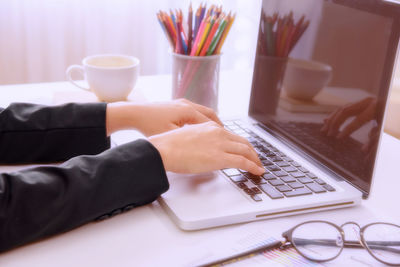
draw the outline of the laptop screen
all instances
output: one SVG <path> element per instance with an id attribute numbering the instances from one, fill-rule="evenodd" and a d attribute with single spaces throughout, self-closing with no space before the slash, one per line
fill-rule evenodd
<path id="1" fill-rule="evenodd" d="M 383 118 L 395 60 L 399 36 L 399 5 L 382 1 L 346 0 L 329 1 L 319 0 L 263 0 L 262 5 L 249 111 L 249 115 L 257 121 L 259 125 L 317 163 L 328 171 L 340 176 L 361 190 L 365 196 L 369 193 Z"/>

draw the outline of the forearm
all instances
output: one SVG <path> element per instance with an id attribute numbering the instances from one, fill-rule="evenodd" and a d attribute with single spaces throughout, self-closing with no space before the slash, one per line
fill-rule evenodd
<path id="1" fill-rule="evenodd" d="M 68 230 L 100 217 L 105 217 L 118 213 L 126 207 L 143 205 L 153 201 L 169 187 L 164 168 L 158 151 L 148 142 L 144 140 L 139 140 L 106 151 L 96 156 L 82 156 L 74 158 L 57 167 L 40 167 L 9 174 L 0 174 L 0 251 L 4 250 L 51 235 Z"/>
<path id="2" fill-rule="evenodd" d="M 15 103 L 4 109 L 0 109 L 0 163 L 22 163 L 41 162 L 62 161 L 78 155 L 87 154 L 97 154 L 109 148 L 109 139 L 106 135 L 106 104 L 102 103 L 84 104 L 69 104 L 58 106 L 47 106 L 19 103 Z"/>

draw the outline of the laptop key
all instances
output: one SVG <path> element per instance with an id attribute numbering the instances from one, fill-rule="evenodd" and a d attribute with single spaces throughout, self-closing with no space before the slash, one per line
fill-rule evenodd
<path id="1" fill-rule="evenodd" d="M 276 176 L 271 173 L 266 173 L 261 176 L 266 180 L 276 179 Z"/>
<path id="2" fill-rule="evenodd" d="M 303 178 L 298 178 L 298 181 L 301 183 L 305 184 L 309 183 L 313 183 L 313 180 L 311 178 L 307 177 L 301 177 Z"/>
<path id="3" fill-rule="evenodd" d="M 253 192 L 254 191 L 249 188 L 245 188 L 243 189 L 246 194 L 251 195 L 256 194 Z"/>
<path id="4" fill-rule="evenodd" d="M 270 159 L 274 162 L 278 162 L 283 160 L 279 157 L 277 156 L 276 156 L 274 157 L 273 157 Z"/>
<path id="5" fill-rule="evenodd" d="M 293 159 L 289 158 L 291 157 L 286 156 L 284 157 L 282 157 L 282 159 L 288 162 L 293 162 Z"/>
<path id="6" fill-rule="evenodd" d="M 255 175 L 249 172 L 246 172 L 245 175 L 248 179 L 256 179 L 260 177 L 257 175 Z"/>
<path id="7" fill-rule="evenodd" d="M 281 157 L 285 157 L 287 155 L 285 154 L 284 153 L 279 151 L 278 153 L 277 151 L 277 155 Z"/>
<path id="8" fill-rule="evenodd" d="M 232 181 L 236 183 L 248 181 L 247 180 L 245 176 L 241 174 L 242 175 L 231 176 L 229 177 Z"/>
<path id="9" fill-rule="evenodd" d="M 298 162 L 294 161 L 292 161 L 291 164 L 295 167 L 301 167 L 301 166 Z"/>
<path id="10" fill-rule="evenodd" d="M 292 188 L 286 185 L 282 185 L 274 187 L 279 191 L 281 192 L 285 192 L 292 191 Z"/>
<path id="11" fill-rule="evenodd" d="M 251 194 L 251 198 L 255 201 L 258 202 L 262 201 L 262 199 L 259 195 L 255 194 L 253 194 L 252 196 Z"/>
<path id="12" fill-rule="evenodd" d="M 294 189 L 301 188 L 305 187 L 304 186 L 304 185 L 297 181 L 293 182 L 291 182 L 287 184 Z"/>
<path id="13" fill-rule="evenodd" d="M 270 171 L 280 171 L 281 169 L 275 165 L 271 165 L 273 166 L 267 166 L 266 169 Z"/>
<path id="14" fill-rule="evenodd" d="M 260 161 L 268 159 L 265 157 L 265 156 L 259 153 L 258 152 L 258 156 L 260 160 Z"/>
<path id="15" fill-rule="evenodd" d="M 287 183 L 296 182 L 296 179 L 292 178 L 294 177 L 289 176 L 285 176 L 280 178 L 283 182 Z"/>
<path id="16" fill-rule="evenodd" d="M 274 165 L 271 161 L 267 160 L 263 160 L 261 161 L 264 167 L 265 166 L 269 166 Z"/>
<path id="17" fill-rule="evenodd" d="M 315 182 L 321 185 L 327 184 L 324 182 L 326 181 L 321 180 L 323 179 L 318 178 L 314 180 Z"/>
<path id="18" fill-rule="evenodd" d="M 269 183 L 274 186 L 282 185 L 285 184 L 281 181 L 283 180 L 277 179 L 271 179 L 273 180 L 268 180 Z"/>
<path id="19" fill-rule="evenodd" d="M 283 193 L 286 197 L 290 197 L 306 195 L 312 194 L 312 191 L 307 188 L 303 187 L 305 188 L 301 188 L 295 189 L 292 191 L 285 192 Z"/>
<path id="20" fill-rule="evenodd" d="M 319 178 L 314 174 L 315 173 L 310 172 L 306 174 L 307 176 L 313 179 Z"/>
<path id="21" fill-rule="evenodd" d="M 260 189 L 271 198 L 274 199 L 284 198 L 283 197 L 283 195 L 277 190 L 273 187 L 267 184 L 261 184 L 263 185 L 259 185 Z"/>
<path id="22" fill-rule="evenodd" d="M 251 182 L 256 185 L 263 184 L 267 183 L 264 179 L 259 176 L 256 178 L 250 179 Z"/>
<path id="23" fill-rule="evenodd" d="M 236 184 L 238 187 L 242 189 L 247 188 L 247 185 L 245 183 L 241 182 L 240 182 Z"/>
<path id="24" fill-rule="evenodd" d="M 276 165 L 280 167 L 286 167 L 291 165 L 287 162 L 285 161 L 279 161 L 281 162 L 276 162 Z"/>
<path id="25" fill-rule="evenodd" d="M 272 172 L 278 177 L 288 176 L 288 174 L 286 172 L 282 171 L 276 171 Z"/>
<path id="26" fill-rule="evenodd" d="M 298 169 L 292 166 L 287 166 L 289 167 L 283 167 L 282 169 L 286 171 L 287 172 L 296 172 L 297 170 Z"/>
<path id="27" fill-rule="evenodd" d="M 292 172 L 289 174 L 296 178 L 304 177 L 306 176 L 302 173 L 297 171 L 298 172 Z"/>
<path id="28" fill-rule="evenodd" d="M 305 185 L 315 193 L 322 193 L 327 191 L 321 186 L 315 183 L 308 183 Z"/>
<path id="29" fill-rule="evenodd" d="M 335 191 L 336 191 L 335 188 L 328 184 L 326 184 L 322 186 L 327 190 L 332 192 Z"/>
<path id="30" fill-rule="evenodd" d="M 275 157 L 276 155 L 276 154 L 272 152 L 269 152 L 265 153 L 265 156 L 270 157 Z"/>
<path id="31" fill-rule="evenodd" d="M 251 182 L 257 185 L 259 184 L 266 183 L 264 179 L 260 176 L 252 174 L 247 172 L 245 175 Z"/>
<path id="32" fill-rule="evenodd" d="M 225 169 L 221 170 L 228 176 L 232 176 L 239 175 L 241 174 L 239 171 L 239 170 L 231 168 L 232 169 Z"/>
<path id="33" fill-rule="evenodd" d="M 257 187 L 254 187 L 250 188 L 255 194 L 262 194 L 262 191 Z"/>
<path id="34" fill-rule="evenodd" d="M 304 173 L 308 173 L 309 171 L 309 170 L 303 167 L 299 167 L 298 169 L 302 172 Z"/>
<path id="35" fill-rule="evenodd" d="M 274 152 L 279 152 L 279 150 L 275 147 L 271 146 L 271 150 Z"/>

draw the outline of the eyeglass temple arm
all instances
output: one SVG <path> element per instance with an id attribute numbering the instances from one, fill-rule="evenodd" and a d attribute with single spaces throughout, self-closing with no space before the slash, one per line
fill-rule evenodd
<path id="1" fill-rule="evenodd" d="M 394 252 L 396 253 L 400 253 L 400 249 L 398 249 L 390 247 L 391 246 L 400 246 L 400 241 L 368 241 L 367 243 L 369 248 L 372 249 L 379 249 Z M 337 246 L 336 240 L 330 239 L 313 239 L 293 238 L 293 243 L 297 245 L 312 245 L 310 244 L 325 246 Z M 363 248 L 362 244 L 360 242 L 356 241 L 344 241 L 344 247 L 349 248 Z"/>

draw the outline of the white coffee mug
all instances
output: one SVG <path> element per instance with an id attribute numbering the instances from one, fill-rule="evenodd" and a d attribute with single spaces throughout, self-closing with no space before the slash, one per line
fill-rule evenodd
<path id="1" fill-rule="evenodd" d="M 67 68 L 66 73 L 67 77 L 71 83 L 80 88 L 85 90 L 92 91 L 97 96 L 100 101 L 109 102 L 122 101 L 126 100 L 136 83 L 139 73 L 139 68 L 140 60 L 134 57 L 125 55 L 107 54 L 87 56 L 82 61 L 82 65 L 72 65 Z M 72 78 L 71 75 L 73 71 L 78 71 L 83 74 L 90 87 L 88 88 L 84 87 L 75 82 Z"/>

